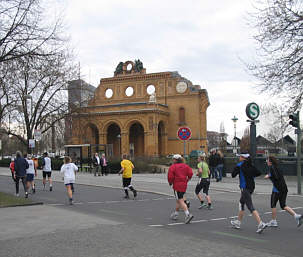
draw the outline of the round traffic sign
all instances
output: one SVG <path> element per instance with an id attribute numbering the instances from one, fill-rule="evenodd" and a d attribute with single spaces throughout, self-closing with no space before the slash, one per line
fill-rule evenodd
<path id="1" fill-rule="evenodd" d="M 252 120 L 254 120 L 258 118 L 260 113 L 260 109 L 258 105 L 257 104 L 253 102 L 254 103 L 251 103 L 247 104 L 246 109 L 246 115 Z"/>
<path id="2" fill-rule="evenodd" d="M 186 127 L 180 127 L 178 130 L 177 135 L 179 139 L 185 141 L 185 140 L 189 140 L 191 136 L 191 132 L 190 128 Z"/>

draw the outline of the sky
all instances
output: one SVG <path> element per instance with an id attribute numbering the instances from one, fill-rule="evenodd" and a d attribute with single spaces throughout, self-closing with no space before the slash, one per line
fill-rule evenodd
<path id="1" fill-rule="evenodd" d="M 260 105 L 268 102 L 272 99 L 265 95 L 260 95 L 256 87 L 257 83 L 254 78 L 247 72 L 245 64 L 253 61 L 255 57 L 256 45 L 253 39 L 254 31 L 249 23 L 249 15 L 253 10 L 253 0 L 222 0 L 218 1 L 208 0 L 189 0 L 185 1 L 175 0 L 113 0 L 60 0 L 65 13 L 65 21 L 67 28 L 76 57 L 76 61 L 80 62 L 82 79 L 97 87 L 100 79 L 106 77 L 112 77 L 116 66 L 121 61 L 140 59 L 149 73 L 167 71 L 178 71 L 182 76 L 208 90 L 210 105 L 207 112 L 207 129 L 213 131 L 220 131 L 220 123 L 224 122 L 225 132 L 231 136 L 235 133 L 231 118 L 235 115 L 239 119 L 237 123 L 237 135 L 241 137 L 245 128 L 248 126 L 245 108 L 249 102 L 255 102 Z"/>

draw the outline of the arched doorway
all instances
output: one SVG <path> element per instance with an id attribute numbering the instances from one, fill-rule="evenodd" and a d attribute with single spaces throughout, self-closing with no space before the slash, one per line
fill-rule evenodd
<path id="1" fill-rule="evenodd" d="M 119 126 L 115 123 L 114 123 L 109 126 L 108 125 L 107 132 L 107 144 L 112 144 L 113 146 L 113 155 L 116 156 L 121 156 L 121 130 Z"/>
<path id="2" fill-rule="evenodd" d="M 165 154 L 165 150 L 164 139 L 165 141 L 164 135 L 165 131 L 164 122 L 162 121 L 160 121 L 158 125 L 158 154 L 159 156 L 163 156 Z"/>
<path id="3" fill-rule="evenodd" d="M 143 126 L 139 123 L 135 123 L 130 127 L 129 132 L 129 139 L 130 153 L 131 157 L 138 156 L 144 156 L 144 130 Z"/>

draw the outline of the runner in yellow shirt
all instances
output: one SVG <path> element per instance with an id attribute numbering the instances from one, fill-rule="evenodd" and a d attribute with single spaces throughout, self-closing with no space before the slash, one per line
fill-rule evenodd
<path id="1" fill-rule="evenodd" d="M 137 192 L 131 184 L 132 175 L 132 171 L 134 168 L 134 167 L 133 163 L 129 160 L 128 159 L 126 154 L 123 154 L 123 159 L 121 162 L 121 169 L 119 173 L 119 175 L 122 174 L 123 187 L 125 192 L 125 197 L 123 198 L 129 199 L 128 189 L 129 190 L 131 190 L 133 192 L 134 196 L 135 199 L 137 195 Z"/>

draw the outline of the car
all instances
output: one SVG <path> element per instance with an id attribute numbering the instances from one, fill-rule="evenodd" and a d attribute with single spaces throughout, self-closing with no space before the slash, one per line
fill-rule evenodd
<path id="1" fill-rule="evenodd" d="M 189 155 L 190 158 L 197 158 L 197 157 L 202 155 L 206 153 L 205 152 L 201 150 L 192 150 Z"/>

